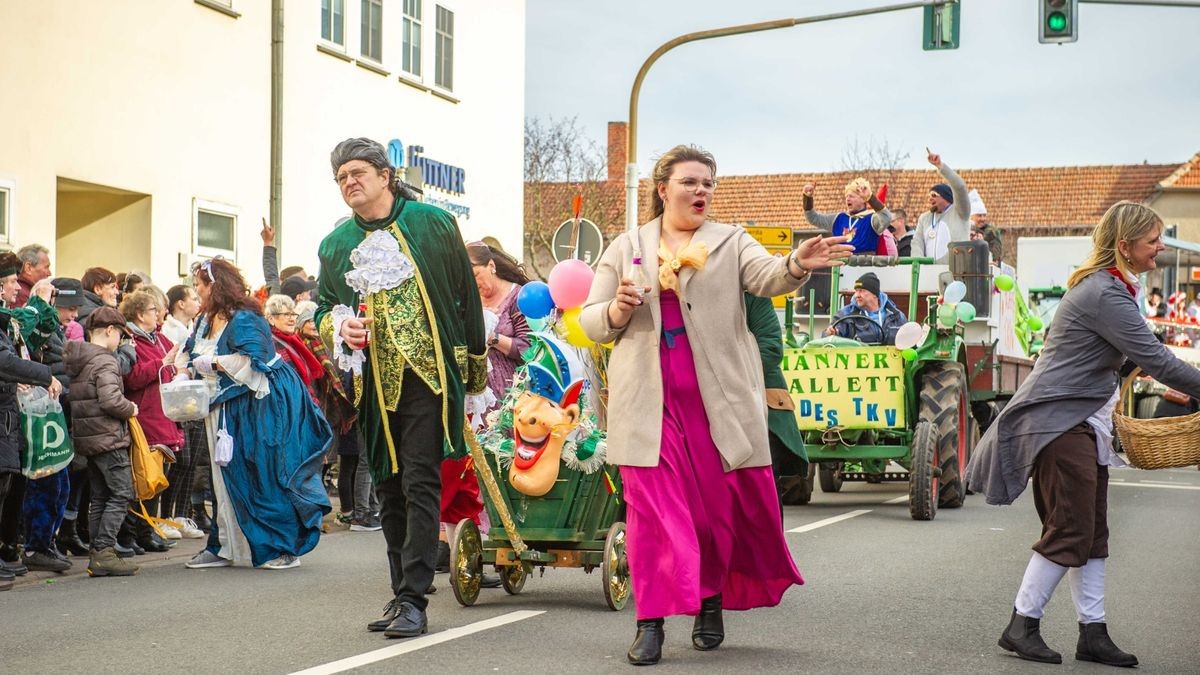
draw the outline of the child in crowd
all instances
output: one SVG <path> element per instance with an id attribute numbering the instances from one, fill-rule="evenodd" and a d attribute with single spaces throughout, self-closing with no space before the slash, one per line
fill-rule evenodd
<path id="1" fill-rule="evenodd" d="M 77 453 L 88 458 L 88 474 L 91 491 L 89 522 L 91 548 L 88 570 L 89 576 L 128 576 L 137 572 L 138 567 L 119 557 L 115 547 L 118 532 L 134 497 L 129 451 L 131 440 L 128 420 L 138 414 L 137 406 L 124 397 L 123 383 L 115 354 L 123 336 L 129 334 L 125 317 L 113 308 L 104 306 L 94 310 L 83 324 L 88 342 L 67 342 L 64 358 L 72 384 L 69 394 L 72 410 L 72 438 Z"/>

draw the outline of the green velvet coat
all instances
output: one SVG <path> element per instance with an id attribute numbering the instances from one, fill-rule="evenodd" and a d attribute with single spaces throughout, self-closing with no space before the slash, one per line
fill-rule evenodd
<path id="1" fill-rule="evenodd" d="M 486 387 L 486 347 L 481 303 L 469 259 L 455 219 L 439 208 L 397 197 L 389 223 L 374 228 L 388 227 L 414 263 L 422 298 L 431 314 L 442 393 L 445 455 L 455 458 L 468 454 L 463 435 L 465 395 L 481 393 Z M 356 216 L 328 234 L 319 246 L 320 271 L 318 307 L 314 319 L 326 344 L 332 347 L 332 309 L 339 304 L 356 310 L 361 300 L 345 280 L 345 274 L 353 269 L 349 254 L 373 231 Z M 366 443 L 365 452 L 373 479 L 378 483 L 399 472 L 396 447 L 385 426 L 382 402 L 374 378 L 369 345 L 362 375 L 355 383 L 359 419 Z"/>
<path id="2" fill-rule="evenodd" d="M 769 389 L 787 389 L 788 385 L 782 373 L 781 367 L 783 344 L 782 332 L 777 314 L 770 298 L 762 298 L 746 293 L 745 298 L 748 327 L 757 340 L 764 373 L 764 386 Z M 768 408 L 768 432 L 777 438 L 793 453 L 807 462 L 805 445 L 793 411 Z"/>

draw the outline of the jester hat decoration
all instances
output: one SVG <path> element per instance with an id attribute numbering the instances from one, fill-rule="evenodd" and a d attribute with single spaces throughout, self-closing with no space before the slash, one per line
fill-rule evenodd
<path id="1" fill-rule="evenodd" d="M 531 348 L 528 353 L 526 389 L 513 406 L 513 439 L 515 443 L 513 461 L 508 480 L 515 489 L 529 496 L 542 496 L 552 488 L 558 476 L 564 442 L 580 423 L 579 401 L 584 381 L 584 370 L 577 356 L 556 338 L 544 333 L 530 334 Z"/>

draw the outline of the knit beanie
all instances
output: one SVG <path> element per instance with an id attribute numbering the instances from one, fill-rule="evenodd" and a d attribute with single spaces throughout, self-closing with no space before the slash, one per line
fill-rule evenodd
<path id="1" fill-rule="evenodd" d="M 932 186 L 931 191 L 936 193 L 949 203 L 953 203 L 953 193 L 951 188 L 947 184 L 939 183 Z"/>
<path id="2" fill-rule="evenodd" d="M 877 299 L 881 297 L 880 281 L 875 273 L 869 272 L 859 277 L 854 286 L 855 289 L 864 289 L 874 294 Z"/>

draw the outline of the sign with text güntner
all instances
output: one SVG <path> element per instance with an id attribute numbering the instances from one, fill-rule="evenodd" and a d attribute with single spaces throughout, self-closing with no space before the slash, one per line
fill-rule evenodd
<path id="1" fill-rule="evenodd" d="M 787 256 L 792 249 L 793 234 L 790 227 L 746 227 L 745 229 L 752 237 L 766 248 L 768 252 L 778 257 Z M 782 309 L 786 304 L 788 296 L 772 297 L 773 305 L 778 309 Z"/>
<path id="2" fill-rule="evenodd" d="M 781 366 L 791 395 L 796 405 L 795 412 L 800 430 L 823 430 L 830 427 L 850 429 L 876 429 L 905 427 L 904 363 L 899 351 L 893 347 L 841 348 L 834 350 L 814 346 L 810 349 L 785 349 Z"/>

